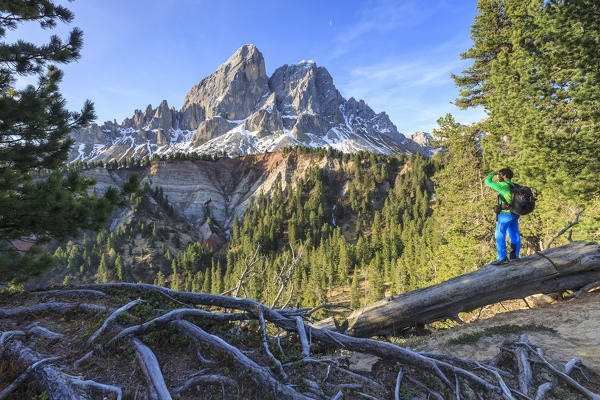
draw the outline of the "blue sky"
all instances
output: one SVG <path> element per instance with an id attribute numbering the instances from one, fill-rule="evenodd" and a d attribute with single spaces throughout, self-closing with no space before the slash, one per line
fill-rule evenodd
<path id="1" fill-rule="evenodd" d="M 471 46 L 470 29 L 476 9 L 476 0 L 435 0 L 299 1 L 277 0 L 268 1 L 218 0 L 78 0 L 64 3 L 76 14 L 71 26 L 62 25 L 51 32 L 64 36 L 74 25 L 84 30 L 84 47 L 80 61 L 62 66 L 65 78 L 61 88 L 71 110 L 79 109 L 86 98 L 95 103 L 99 123 L 114 118 L 120 121 L 132 115 L 135 109 L 157 104 L 163 99 L 179 110 L 187 90 L 211 73 L 243 44 L 254 43 L 263 54 L 269 76 L 279 66 L 310 59 L 327 68 L 343 96 L 363 99 L 377 112 L 386 111 L 401 133 L 408 134 L 416 130 L 429 131 L 436 127 L 436 119 L 450 111 L 460 123 L 475 122 L 486 116 L 481 109 L 461 111 L 450 103 L 457 97 L 458 91 L 449 75 L 464 70 L 470 62 L 460 60 L 459 54 Z M 25 25 L 7 35 L 7 41 L 22 38 L 40 43 L 51 34 L 32 25 Z"/>

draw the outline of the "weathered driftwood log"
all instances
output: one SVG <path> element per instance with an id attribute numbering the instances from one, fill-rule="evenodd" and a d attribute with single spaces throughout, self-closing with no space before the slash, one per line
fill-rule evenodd
<path id="1" fill-rule="evenodd" d="M 579 241 L 547 250 L 508 264 L 496 266 L 489 264 L 474 272 L 454 278 L 440 284 L 406 293 L 382 300 L 352 313 L 348 318 L 348 328 L 345 333 L 357 337 L 396 334 L 409 327 L 447 318 L 454 318 L 461 312 L 468 312 L 483 306 L 505 300 L 522 298 L 537 293 L 550 293 L 570 289 L 578 289 L 591 282 L 600 280 L 600 246 L 594 242 Z"/>

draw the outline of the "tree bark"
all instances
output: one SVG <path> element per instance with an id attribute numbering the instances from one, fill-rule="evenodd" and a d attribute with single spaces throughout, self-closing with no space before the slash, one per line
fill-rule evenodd
<path id="1" fill-rule="evenodd" d="M 345 333 L 357 337 L 367 337 L 379 335 L 393 335 L 418 324 L 425 324 L 447 318 L 453 318 L 460 312 L 468 312 L 480 307 L 505 300 L 523 298 L 536 293 L 549 293 L 571 289 L 578 289 L 591 282 L 600 280 L 600 246 L 594 242 L 578 241 L 567 245 L 546 250 L 508 264 L 496 266 L 489 264 L 474 272 L 454 278 L 440 284 L 406 293 L 382 300 L 354 312 L 348 318 L 348 328 Z"/>

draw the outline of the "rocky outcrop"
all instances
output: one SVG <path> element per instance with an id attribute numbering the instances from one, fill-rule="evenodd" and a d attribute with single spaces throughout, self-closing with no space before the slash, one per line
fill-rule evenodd
<path id="1" fill-rule="evenodd" d="M 299 155 L 294 152 L 284 155 L 280 152 L 267 154 L 247 156 L 233 159 L 223 158 L 216 161 L 202 161 L 177 160 L 154 162 L 149 167 L 131 169 L 123 168 L 112 170 L 100 167 L 86 170 L 82 173 L 98 182 L 94 188 L 99 194 L 104 193 L 109 186 L 118 187 L 127 181 L 129 175 L 134 172 L 138 174 L 143 186 L 146 182 L 152 187 L 160 187 L 171 205 L 196 231 L 201 242 L 209 241 L 213 245 L 218 246 L 225 243 L 236 215 L 241 218 L 249 205 L 251 198 L 261 195 L 269 195 L 278 184 L 284 190 L 291 187 L 313 167 L 322 167 L 333 175 L 352 170 L 349 161 L 344 162 L 339 158 L 320 157 L 315 155 Z"/>
<path id="2" fill-rule="evenodd" d="M 72 136 L 76 143 L 70 154 L 70 161 L 119 160 L 130 157 L 139 158 L 155 154 L 166 155 L 179 152 L 215 153 L 224 151 L 231 155 L 241 155 L 280 150 L 285 146 L 332 147 L 345 152 L 354 152 L 363 150 L 381 153 L 427 153 L 425 148 L 399 133 L 385 112 L 376 113 L 362 100 L 344 99 L 334 85 L 332 77 L 324 67 L 318 67 L 314 61 L 306 61 L 277 68 L 270 78 L 266 74 L 264 57 L 253 44 L 241 47 L 211 75 L 203 79 L 186 94 L 181 110 L 176 110 L 163 101 L 155 109 L 149 104 L 144 111 L 136 110 L 133 116 L 118 124 L 114 121 L 99 126 L 95 125 L 73 132 Z"/>

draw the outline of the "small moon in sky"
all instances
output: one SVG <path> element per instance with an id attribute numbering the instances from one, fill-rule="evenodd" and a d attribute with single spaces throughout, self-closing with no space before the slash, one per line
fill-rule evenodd
<path id="1" fill-rule="evenodd" d="M 331 19 L 329 22 L 330 27 L 331 26 L 333 25 L 333 21 Z"/>

